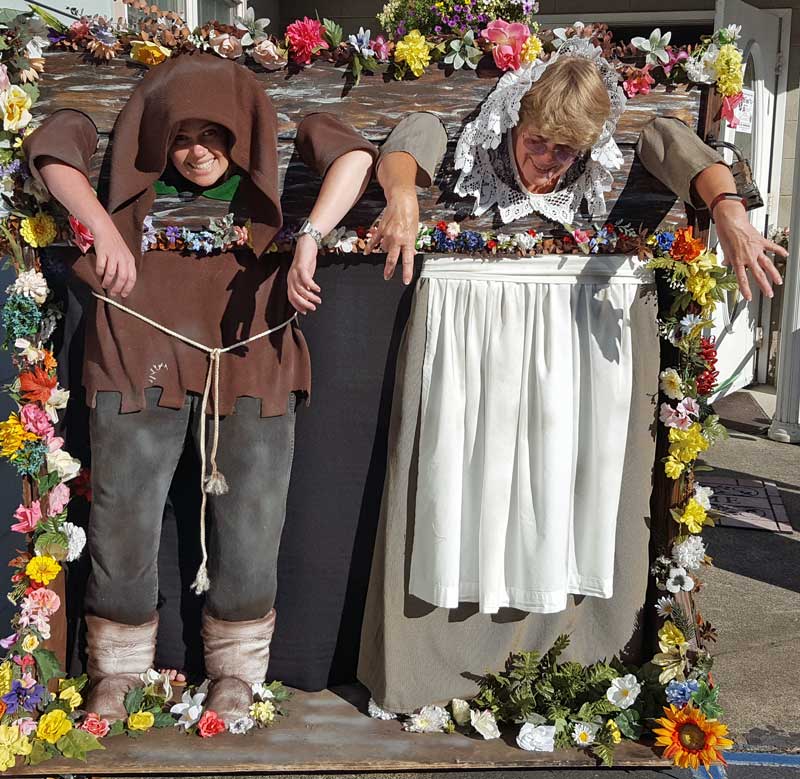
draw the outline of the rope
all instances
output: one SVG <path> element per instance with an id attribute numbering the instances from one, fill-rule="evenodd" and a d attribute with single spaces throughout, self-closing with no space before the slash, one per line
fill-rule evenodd
<path id="1" fill-rule="evenodd" d="M 208 494 L 217 495 L 227 494 L 229 488 L 224 475 L 218 470 L 216 460 L 219 436 L 219 384 L 221 355 L 267 336 L 282 329 L 298 318 L 297 312 L 281 324 L 224 348 L 209 347 L 169 328 L 147 317 L 111 298 L 93 292 L 94 297 L 107 303 L 155 328 L 160 331 L 208 354 L 209 360 L 202 400 L 199 436 L 200 442 L 201 474 L 200 538 L 202 554 L 202 561 L 191 589 L 198 595 L 208 590 L 211 585 L 207 570 L 208 554 L 206 544 L 206 514 Z M 211 473 L 207 475 L 206 436 L 206 411 L 209 399 L 213 399 L 213 433 L 210 457 Z"/>

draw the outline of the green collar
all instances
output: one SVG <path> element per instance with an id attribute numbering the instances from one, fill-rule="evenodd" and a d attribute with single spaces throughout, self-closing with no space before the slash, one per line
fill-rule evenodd
<path id="1" fill-rule="evenodd" d="M 157 196 L 178 196 L 184 191 L 210 199 L 228 202 L 232 201 L 237 191 L 241 181 L 241 174 L 233 174 L 221 184 L 205 189 L 197 188 L 184 190 L 180 190 L 175 186 L 160 179 L 154 184 L 154 189 Z"/>

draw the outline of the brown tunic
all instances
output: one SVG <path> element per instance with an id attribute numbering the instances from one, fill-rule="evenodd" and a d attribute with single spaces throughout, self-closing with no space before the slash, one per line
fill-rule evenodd
<path id="1" fill-rule="evenodd" d="M 265 251 L 282 223 L 278 189 L 276 121 L 273 105 L 248 69 L 209 54 L 182 55 L 147 74 L 114 125 L 108 194 L 103 201 L 136 260 L 138 281 L 123 305 L 207 347 L 226 347 L 281 324 L 295 313 L 286 296 L 286 276 L 292 258 Z M 226 126 L 231 135 L 230 159 L 244 174 L 230 209 L 239 224 L 250 223 L 253 247 L 205 256 L 169 251 L 141 251 L 142 222 L 156 198 L 152 186 L 166 168 L 168 150 L 180 121 L 197 117 Z M 97 391 L 119 391 L 122 413 L 145 408 L 145 388 L 161 387 L 160 406 L 182 408 L 186 392 L 203 393 L 208 364 L 207 354 L 100 300 L 88 316 L 83 380 L 89 406 L 94 406 Z M 237 396 L 259 397 L 262 417 L 284 414 L 291 391 L 310 392 L 310 362 L 306 343 L 298 327 L 294 325 L 220 356 L 219 414 L 232 414 Z M 25 148 L 32 174 L 41 181 L 39 166 L 42 157 L 56 158 L 89 176 L 89 161 L 97 145 L 97 130 L 86 115 L 70 109 L 56 112 L 25 140 Z M 331 114 L 313 114 L 300 123 L 296 142 L 301 158 L 322 176 L 335 159 L 352 150 L 365 150 L 375 156 L 378 150 Z M 96 293 L 105 294 L 95 271 L 95 256 L 91 251 L 73 264 L 74 273 Z"/>

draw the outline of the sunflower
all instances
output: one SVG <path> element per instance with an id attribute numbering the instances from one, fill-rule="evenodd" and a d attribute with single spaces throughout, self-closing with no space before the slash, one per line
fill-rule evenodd
<path id="1" fill-rule="evenodd" d="M 657 737 L 657 745 L 665 747 L 664 757 L 673 759 L 674 764 L 682 768 L 698 769 L 701 762 L 707 769 L 712 763 L 725 762 L 720 750 L 728 748 L 733 745 L 733 741 L 725 737 L 727 733 L 727 726 L 713 719 L 707 719 L 703 713 L 689 703 L 681 709 L 673 705 L 664 708 L 665 716 L 656 721 L 664 727 L 652 730 Z"/>

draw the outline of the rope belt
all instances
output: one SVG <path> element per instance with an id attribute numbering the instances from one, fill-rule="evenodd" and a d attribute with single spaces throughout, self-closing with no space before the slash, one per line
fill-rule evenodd
<path id="1" fill-rule="evenodd" d="M 206 545 L 206 519 L 207 494 L 220 495 L 228 492 L 228 484 L 223 474 L 218 470 L 216 462 L 219 433 L 219 389 L 220 359 L 221 355 L 281 330 L 297 318 L 297 313 L 281 324 L 224 348 L 215 348 L 209 347 L 168 328 L 113 299 L 97 293 L 92 293 L 95 297 L 146 323 L 160 331 L 208 354 L 209 359 L 201 407 L 200 429 L 201 483 L 200 535 L 202 554 L 202 561 L 191 589 L 198 595 L 208 590 L 210 585 L 207 567 L 208 556 Z M 206 411 L 209 399 L 213 398 L 213 433 L 210 457 L 211 473 L 207 475 L 206 438 Z"/>

